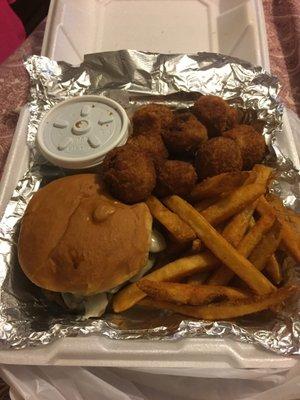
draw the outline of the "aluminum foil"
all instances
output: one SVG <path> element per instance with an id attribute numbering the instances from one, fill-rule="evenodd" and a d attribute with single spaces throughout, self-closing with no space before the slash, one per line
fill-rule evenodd
<path id="1" fill-rule="evenodd" d="M 57 103 L 68 98 L 85 94 L 104 94 L 120 102 L 131 114 L 137 105 L 156 100 L 180 108 L 189 107 L 200 93 L 220 95 L 241 110 L 242 121 L 260 123 L 271 153 L 267 161 L 278 169 L 278 178 L 271 189 L 283 198 L 287 206 L 300 210 L 299 174 L 292 163 L 281 151 L 279 141 L 282 130 L 282 107 L 278 100 L 279 85 L 277 79 L 261 69 L 241 60 L 213 53 L 200 53 L 196 55 L 170 55 L 146 53 L 128 50 L 87 55 L 81 65 L 75 67 L 63 62 L 56 62 L 45 57 L 32 56 L 25 62 L 31 81 L 30 119 L 28 127 L 28 144 L 30 148 L 29 170 L 17 185 L 0 224 L 0 341 L 2 348 L 20 348 L 47 344 L 59 338 L 67 336 L 98 334 L 114 339 L 139 339 L 173 340 L 185 337 L 215 336 L 220 337 L 228 336 L 243 342 L 253 343 L 280 354 L 300 354 L 300 303 L 295 299 L 276 315 L 268 312 L 230 322 L 218 321 L 213 322 L 189 320 L 180 316 L 156 311 L 150 312 L 135 308 L 121 315 L 107 314 L 101 319 L 84 320 L 80 315 L 68 314 L 45 298 L 40 289 L 29 282 L 19 268 L 17 256 L 17 243 L 19 223 L 32 195 L 42 184 L 69 173 L 47 163 L 35 150 L 35 137 L 39 123 L 44 113 Z M 285 262 L 287 279 L 299 280 L 299 267 L 291 268 L 288 258 Z"/>

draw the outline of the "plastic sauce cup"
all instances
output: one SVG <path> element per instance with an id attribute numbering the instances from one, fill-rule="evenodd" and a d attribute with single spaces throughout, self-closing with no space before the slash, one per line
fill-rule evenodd
<path id="1" fill-rule="evenodd" d="M 103 96 L 89 95 L 72 98 L 62 102 L 54 106 L 43 118 L 39 126 L 36 139 L 38 148 L 41 153 L 47 160 L 55 165 L 65 168 L 72 169 L 82 169 L 92 167 L 102 162 L 106 154 L 116 146 L 120 146 L 126 143 L 129 133 L 130 122 L 125 110 L 115 101 Z"/>

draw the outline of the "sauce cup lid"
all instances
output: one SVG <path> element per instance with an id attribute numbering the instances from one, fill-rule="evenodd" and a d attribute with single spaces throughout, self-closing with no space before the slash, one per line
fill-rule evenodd
<path id="1" fill-rule="evenodd" d="M 36 139 L 38 149 L 47 160 L 56 165 L 64 168 L 73 169 L 82 169 L 91 167 L 99 164 L 110 150 L 117 146 L 122 145 L 126 142 L 129 131 L 129 120 L 126 112 L 120 104 L 104 96 L 90 95 L 84 95 L 60 102 L 48 111 L 43 118 L 39 126 Z"/>

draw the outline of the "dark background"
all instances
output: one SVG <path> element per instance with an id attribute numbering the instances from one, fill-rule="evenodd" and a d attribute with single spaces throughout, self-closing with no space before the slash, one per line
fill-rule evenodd
<path id="1" fill-rule="evenodd" d="M 10 5 L 11 7 L 22 21 L 25 28 L 26 33 L 28 36 L 47 15 L 49 6 L 50 4 L 50 0 L 16 0 L 16 2 Z"/>

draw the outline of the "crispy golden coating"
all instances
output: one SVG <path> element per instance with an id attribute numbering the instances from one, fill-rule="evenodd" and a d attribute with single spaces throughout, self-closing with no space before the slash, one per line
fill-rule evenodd
<path id="1" fill-rule="evenodd" d="M 111 193 L 115 197 L 125 203 L 132 204 L 146 200 L 150 195 L 156 184 L 156 174 L 153 162 L 149 156 L 143 152 L 140 151 L 128 144 L 121 147 L 117 147 L 107 154 L 102 165 L 103 178 Z"/>
<path id="2" fill-rule="evenodd" d="M 153 161 L 156 165 L 160 163 L 164 160 L 168 158 L 168 152 L 160 135 L 148 135 L 142 134 L 140 135 L 131 137 L 128 141 L 128 144 L 134 146 L 137 150 L 144 151 Z"/>
<path id="3" fill-rule="evenodd" d="M 247 170 L 252 168 L 256 164 L 260 163 L 263 159 L 265 155 L 266 151 L 266 146 L 264 138 L 261 134 L 256 131 L 252 126 L 248 125 L 237 125 L 236 127 L 223 133 L 223 136 L 229 138 L 233 139 L 239 147 L 241 151 L 243 162 L 243 169 Z"/>
<path id="4" fill-rule="evenodd" d="M 195 157 L 195 165 L 198 176 L 201 179 L 227 172 L 237 171 L 242 169 L 243 164 L 241 152 L 239 147 L 234 140 L 223 137 L 217 137 L 209 140 L 201 145 L 198 150 Z"/>
<path id="5" fill-rule="evenodd" d="M 194 105 L 193 110 L 194 113 L 201 123 L 204 124 L 207 129 L 209 138 L 220 135 L 223 132 L 232 128 L 237 124 L 237 120 L 238 116 L 237 111 L 229 106 L 221 97 L 210 95 L 202 96 L 198 98 Z"/>
<path id="6" fill-rule="evenodd" d="M 173 113 L 171 109 L 167 106 L 158 104 L 151 103 L 136 110 L 132 118 L 133 128 L 133 135 L 148 134 L 153 135 L 161 133 L 161 129 L 167 128 L 171 123 L 173 119 Z"/>
<path id="7" fill-rule="evenodd" d="M 140 109 L 135 112 L 135 113 L 132 118 L 133 131 L 133 135 L 149 135 L 153 136 L 162 134 L 161 133 L 161 122 L 158 116 L 153 112 L 141 109 Z"/>
<path id="8" fill-rule="evenodd" d="M 193 166 L 189 163 L 183 161 L 173 160 L 167 160 L 166 162 L 160 165 L 157 169 L 157 185 L 155 189 L 156 196 L 163 197 L 172 194 L 177 194 L 181 196 L 187 196 L 192 190 L 196 183 L 197 179 L 197 175 Z"/>
<path id="9" fill-rule="evenodd" d="M 201 143 L 207 140 L 207 131 L 204 125 L 200 122 L 197 119 L 193 114 L 189 112 L 180 113 L 175 116 L 169 128 L 162 131 L 162 135 L 164 142 L 168 149 L 171 154 L 183 156 L 187 155 L 192 156 L 195 152 Z"/>

